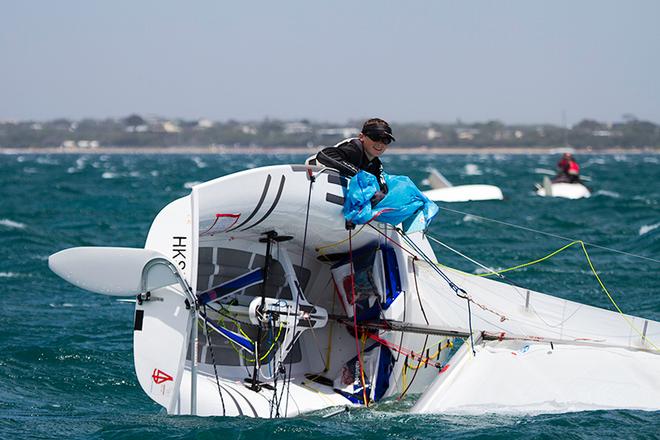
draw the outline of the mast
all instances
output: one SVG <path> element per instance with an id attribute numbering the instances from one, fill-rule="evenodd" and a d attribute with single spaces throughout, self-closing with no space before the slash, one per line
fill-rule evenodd
<path id="1" fill-rule="evenodd" d="M 261 301 L 257 311 L 257 316 L 260 317 L 263 313 L 265 305 L 266 291 L 266 287 L 268 279 L 271 262 L 271 250 L 273 241 L 278 234 L 274 231 L 270 231 L 263 234 L 266 235 L 258 240 L 266 243 L 266 249 L 264 266 L 263 271 L 263 281 L 261 287 Z M 254 364 L 252 381 L 250 389 L 254 391 L 259 391 L 261 387 L 258 383 L 257 377 L 260 366 L 260 347 L 263 323 L 260 323 L 258 327 L 258 331 L 254 346 Z"/>

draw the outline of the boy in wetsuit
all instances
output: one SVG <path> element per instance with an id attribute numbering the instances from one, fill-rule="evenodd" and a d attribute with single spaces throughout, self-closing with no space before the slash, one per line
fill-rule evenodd
<path id="1" fill-rule="evenodd" d="M 317 162 L 337 170 L 343 175 L 353 177 L 360 169 L 375 175 L 379 182 L 380 190 L 379 201 L 387 192 L 387 186 L 382 175 L 383 167 L 379 157 L 385 153 L 389 144 L 395 140 L 391 128 L 387 122 L 378 118 L 373 118 L 366 121 L 358 137 L 346 139 L 331 147 L 325 148 L 316 155 Z"/>

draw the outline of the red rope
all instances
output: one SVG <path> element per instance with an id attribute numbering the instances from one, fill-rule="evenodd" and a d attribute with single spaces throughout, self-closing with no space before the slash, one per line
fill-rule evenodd
<path id="1" fill-rule="evenodd" d="M 411 350 L 406 349 L 402 347 L 392 343 L 374 334 L 369 333 L 369 338 L 379 343 L 384 346 L 393 350 L 401 354 L 414 360 L 418 360 L 418 362 L 437 367 L 439 367 L 438 363 L 434 362 L 430 362 L 431 358 L 423 356 L 423 351 L 418 354 Z"/>

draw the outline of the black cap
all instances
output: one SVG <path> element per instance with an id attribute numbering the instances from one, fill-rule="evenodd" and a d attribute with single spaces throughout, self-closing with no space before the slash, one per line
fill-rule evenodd
<path id="1" fill-rule="evenodd" d="M 388 123 L 381 119 L 377 118 L 373 118 L 366 121 L 363 126 L 362 130 L 362 134 L 363 134 L 374 140 L 388 139 L 392 142 L 396 141 L 392 134 L 392 130 Z"/>

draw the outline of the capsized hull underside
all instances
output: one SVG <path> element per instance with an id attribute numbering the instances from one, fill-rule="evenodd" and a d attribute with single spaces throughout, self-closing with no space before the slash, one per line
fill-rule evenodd
<path id="1" fill-rule="evenodd" d="M 599 350 L 625 350 L 633 362 L 639 352 L 641 374 L 649 375 L 648 392 L 660 394 L 659 361 L 657 341 L 660 337 L 660 323 L 565 300 L 437 265 L 431 246 L 421 233 L 404 236 L 401 231 L 375 221 L 347 231 L 342 214 L 346 181 L 335 172 L 314 167 L 290 165 L 256 169 L 230 175 L 194 187 L 191 194 L 167 205 L 154 220 L 142 256 L 155 252 L 161 264 L 158 277 L 150 278 L 150 266 L 143 269 L 142 278 L 165 280 L 163 268 L 173 271 L 178 284 L 160 284 L 137 298 L 134 329 L 134 353 L 136 376 L 144 391 L 171 414 L 230 415 L 261 417 L 292 416 L 333 406 L 358 405 L 404 394 L 421 394 L 425 406 L 420 412 L 452 411 L 449 402 L 466 403 L 447 394 L 435 408 L 428 392 L 440 389 L 460 378 L 462 368 L 457 368 L 473 344 L 491 344 L 483 341 L 531 341 L 537 344 L 589 347 Z M 450 357 L 456 338 L 465 339 L 462 358 Z M 609 368 L 617 368 L 615 356 L 608 356 Z M 594 405 L 610 403 L 577 396 Z M 123 249 L 112 255 L 129 255 Z"/>
<path id="2" fill-rule="evenodd" d="M 198 321 L 196 334 L 192 324 L 191 341 L 178 374 L 166 373 L 180 384 L 175 400 L 165 405 L 170 413 L 207 415 L 290 416 L 331 406 L 361 404 L 364 400 L 375 401 L 402 393 L 421 393 L 439 373 L 449 354 L 454 338 L 384 330 L 356 331 L 350 313 L 357 313 L 356 321 L 364 321 L 360 306 L 377 314 L 369 317 L 426 324 L 417 295 L 411 291 L 414 281 L 411 261 L 398 234 L 391 226 L 375 223 L 347 231 L 342 214 L 345 180 L 332 171 L 318 173 L 311 185 L 307 167 L 282 166 L 248 171 L 196 186 L 190 197 L 192 232 L 191 248 L 196 249 L 188 258 L 194 268 L 187 276 L 199 297 L 210 302 L 201 306 Z M 263 295 L 282 306 L 304 300 L 316 309 L 325 310 L 330 317 L 325 325 L 303 330 L 284 357 L 277 357 L 288 341 L 288 332 L 295 333 L 300 329 L 283 324 L 264 325 L 261 334 L 249 307 Z M 152 226 L 146 245 L 169 253 L 172 249 L 171 234 L 161 231 L 170 227 L 170 215 L 158 217 Z M 347 274 L 333 275 L 333 270 L 349 265 L 353 251 L 365 264 L 364 272 L 354 262 L 355 278 L 364 278 L 368 285 L 358 285 L 355 291 L 338 292 L 337 283 L 346 286 Z M 247 283 L 235 292 L 229 288 L 258 273 L 266 265 L 267 235 L 272 237 L 267 281 Z M 136 368 L 143 376 L 157 368 L 153 356 L 135 351 Z M 191 362 L 193 349 L 197 355 L 196 408 L 191 408 Z M 248 350 L 259 337 L 261 341 L 260 365 L 255 375 L 254 354 Z M 148 394 L 154 391 L 152 376 L 140 381 Z M 150 305 L 146 302 L 135 307 L 147 315 Z M 430 252 L 430 246 L 417 234 L 420 245 Z M 352 311 L 351 296 L 359 297 Z M 419 368 L 421 357 L 431 358 Z M 142 338 L 149 329 L 141 328 Z M 373 298 L 376 291 L 383 297 Z"/>

